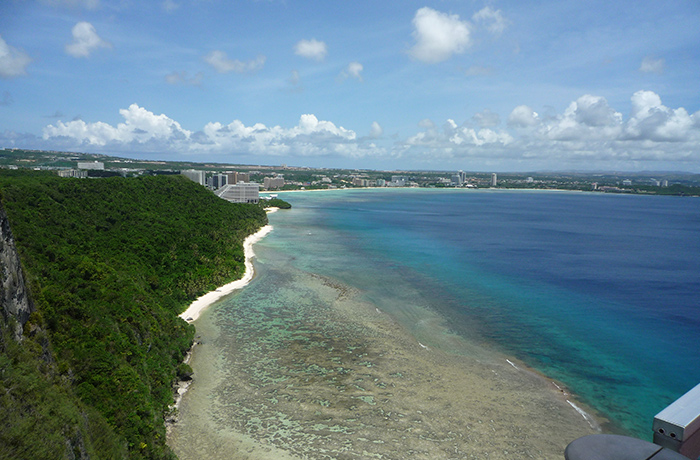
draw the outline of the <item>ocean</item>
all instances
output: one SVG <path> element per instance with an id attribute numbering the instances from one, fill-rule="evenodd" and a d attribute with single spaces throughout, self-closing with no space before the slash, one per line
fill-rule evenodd
<path id="1" fill-rule="evenodd" d="M 335 333 L 349 340 L 367 333 L 328 330 L 312 334 L 308 319 L 344 293 L 366 306 L 366 312 L 386 315 L 425 348 L 486 363 L 495 355 L 529 367 L 561 384 L 600 419 L 607 419 L 604 430 L 650 439 L 653 415 L 700 382 L 700 200 L 695 198 L 550 191 L 404 189 L 369 189 L 280 194 L 294 207 L 268 215 L 274 231 L 255 246 L 257 277 L 248 287 L 211 307 L 198 329 L 217 337 L 219 378 L 188 398 L 227 398 L 223 383 L 242 378 L 240 369 L 259 369 L 237 388 L 236 403 L 222 404 L 217 423 L 239 417 L 238 429 L 253 437 L 268 428 L 250 425 L 251 407 L 242 403 L 241 388 L 264 388 L 266 382 L 287 383 L 274 389 L 273 394 L 290 388 L 292 376 L 299 377 L 305 350 L 320 346 L 333 350 L 327 339 Z M 361 310 L 353 309 L 313 321 L 338 325 Z M 335 295 L 310 286 L 316 280 L 337 290 Z M 270 354 L 295 346 L 297 354 L 282 357 Z M 401 372 L 374 376 L 374 380 L 388 380 Z M 282 397 L 273 395 L 268 404 L 278 404 Z M 506 368 L 494 368 L 490 372 L 504 374 Z"/>

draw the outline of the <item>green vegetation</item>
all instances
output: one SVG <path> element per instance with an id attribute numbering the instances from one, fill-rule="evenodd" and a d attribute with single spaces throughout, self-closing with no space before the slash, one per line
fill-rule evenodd
<path id="1" fill-rule="evenodd" d="M 81 453 L 93 458 L 128 458 L 125 438 L 117 436 L 104 417 L 94 409 L 80 402 L 73 392 L 69 380 L 56 373 L 56 366 L 46 361 L 41 344 L 46 344 L 46 334 L 41 332 L 19 343 L 13 339 L 7 328 L 0 326 L 0 446 L 0 459 L 53 459 L 70 458 L 70 453 L 76 458 L 85 458 Z"/>
<path id="2" fill-rule="evenodd" d="M 50 174 L 15 171 L 0 173 L 0 200 L 8 215 L 37 312 L 25 326 L 25 338 L 19 346 L 3 331 L 0 355 L 0 458 L 68 458 L 67 447 L 92 454 L 91 458 L 131 458 L 169 458 L 173 456 L 165 444 L 163 416 L 172 401 L 172 384 L 177 375 L 186 376 L 192 370 L 180 363 L 193 338 L 193 327 L 176 316 L 196 297 L 241 276 L 244 270 L 243 239 L 266 223 L 265 213 L 259 206 L 227 203 L 183 176 L 161 176 L 134 178 L 62 179 Z"/>
<path id="3" fill-rule="evenodd" d="M 267 208 L 276 207 L 282 209 L 291 209 L 291 204 L 281 199 L 277 198 L 272 198 L 268 200 L 260 200 L 259 203 L 263 208 Z"/>
<path id="4" fill-rule="evenodd" d="M 662 195 L 689 196 L 700 196 L 700 187 L 696 186 L 687 186 L 679 184 L 674 184 L 667 187 L 639 186 L 634 188 L 635 193 L 648 193 Z"/>

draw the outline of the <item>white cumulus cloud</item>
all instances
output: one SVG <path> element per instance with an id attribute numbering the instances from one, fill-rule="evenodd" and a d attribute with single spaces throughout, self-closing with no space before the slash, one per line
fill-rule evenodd
<path id="1" fill-rule="evenodd" d="M 301 115 L 297 123 L 292 127 L 270 126 L 260 123 L 248 125 L 237 119 L 229 123 L 209 122 L 200 131 L 188 130 L 164 114 L 158 115 L 136 104 L 119 111 L 124 121 L 116 125 L 103 122 L 88 122 L 78 119 L 68 122 L 58 121 L 43 128 L 43 147 L 69 149 L 76 147 L 89 148 L 95 151 L 197 153 L 245 156 L 253 161 L 272 163 L 283 156 L 289 161 L 303 157 L 383 159 L 401 157 L 406 161 L 439 166 L 451 163 L 457 166 L 467 158 L 474 165 L 519 165 L 523 168 L 631 168 L 678 167 L 682 169 L 696 168 L 700 161 L 700 112 L 690 113 L 683 107 L 673 108 L 665 106 L 657 92 L 637 91 L 631 96 L 631 111 L 627 117 L 617 110 L 602 96 L 585 94 L 570 102 L 563 111 L 542 116 L 526 105 L 518 105 L 509 113 L 507 126 L 501 127 L 499 114 L 486 109 L 468 118 L 461 124 L 449 118 L 441 126 L 426 118 L 420 122 L 414 134 L 401 138 L 384 138 L 384 127 L 377 122 L 372 122 L 367 136 L 360 137 L 352 130 L 309 113 Z M 5 134 L 9 146 L 18 141 L 19 137 Z"/>
<path id="2" fill-rule="evenodd" d="M 691 115 L 682 107 L 674 109 L 664 106 L 659 95 L 651 91 L 638 91 L 632 95 L 632 112 L 626 121 L 622 114 L 610 106 L 604 97 L 592 95 L 585 95 L 570 103 L 563 113 L 543 119 L 534 116 L 532 110 L 525 106 L 517 107 L 511 114 L 511 125 L 519 127 L 520 136 L 513 145 L 524 155 L 546 161 L 568 161 L 572 164 L 585 164 L 589 166 L 595 162 L 599 165 L 612 164 L 636 168 L 642 163 L 675 164 L 700 162 L 700 112 Z"/>
<path id="3" fill-rule="evenodd" d="M 350 75 L 355 78 L 362 80 L 361 72 L 363 71 L 363 65 L 358 62 L 351 62 L 348 66 L 347 70 Z"/>
<path id="4" fill-rule="evenodd" d="M 672 109 L 663 105 L 659 95 L 651 91 L 637 91 L 632 97 L 632 115 L 626 126 L 625 134 L 632 139 L 650 140 L 659 142 L 663 141 L 680 142 L 696 139 L 700 139 L 700 112 L 690 116 L 685 108 Z"/>
<path id="5" fill-rule="evenodd" d="M 417 146 L 430 149 L 433 153 L 441 152 L 441 156 L 453 156 L 471 152 L 476 147 L 489 146 L 501 148 L 513 142 L 512 136 L 504 131 L 496 131 L 488 128 L 474 129 L 467 126 L 458 126 L 453 119 L 448 119 L 440 131 L 432 122 L 421 121 L 421 126 L 427 129 L 407 139 L 406 146 L 410 147 Z"/>
<path id="6" fill-rule="evenodd" d="M 261 123 L 257 123 L 251 126 L 246 126 L 238 119 L 227 125 L 218 122 L 208 123 L 203 130 L 203 135 L 198 138 L 199 144 L 191 146 L 194 150 L 209 151 L 236 151 L 257 155 L 279 156 L 283 155 L 298 156 L 326 156 L 361 157 L 379 153 L 379 149 L 364 144 L 358 140 L 355 132 L 336 125 L 332 122 L 320 120 L 313 114 L 305 114 L 300 117 L 298 124 L 291 128 L 284 128 L 279 126 L 269 127 Z"/>
<path id="7" fill-rule="evenodd" d="M 327 54 L 327 46 L 325 42 L 314 39 L 308 40 L 302 39 L 294 46 L 295 54 L 310 59 L 320 61 L 324 60 Z"/>
<path id="8" fill-rule="evenodd" d="M 4 39 L 0 35 L 0 77 L 5 78 L 12 78 L 24 75 L 26 74 L 26 68 L 32 60 L 27 54 L 20 50 L 7 44 Z"/>
<path id="9" fill-rule="evenodd" d="M 546 135 L 550 138 L 556 140 L 587 141 L 607 140 L 617 138 L 622 133 L 622 114 L 611 108 L 603 97 L 588 95 L 580 96 L 576 101 L 571 102 L 563 114 L 550 121 L 546 125 Z"/>
<path id="10" fill-rule="evenodd" d="M 413 20 L 415 45 L 409 50 L 409 54 L 415 59 L 427 63 L 435 63 L 447 60 L 453 55 L 463 53 L 471 44 L 471 32 L 469 22 L 460 20 L 459 15 L 451 15 L 437 11 L 428 7 L 423 7 L 416 12 Z"/>
<path id="11" fill-rule="evenodd" d="M 440 129 L 428 119 L 420 123 L 422 130 L 405 141 L 397 143 L 395 149 L 403 158 L 434 164 L 441 161 L 457 164 L 467 158 L 485 165 L 507 164 L 530 168 L 656 168 L 678 167 L 683 170 L 700 164 L 700 112 L 690 114 L 684 107 L 670 108 L 663 104 L 659 95 L 651 91 L 638 91 L 632 95 L 632 111 L 627 119 L 601 96 L 586 94 L 571 102 L 563 112 L 543 117 L 526 105 L 516 106 L 508 117 L 508 126 L 512 132 L 496 128 L 496 117 L 487 111 L 476 114 L 470 122 L 480 125 L 480 129 L 471 128 L 467 123 L 461 126 L 449 118 Z"/>
<path id="12" fill-rule="evenodd" d="M 654 144 L 659 145 L 671 143 L 688 143 L 700 148 L 700 114 L 691 115 L 682 107 L 674 109 L 664 106 L 659 95 L 651 91 L 636 91 L 631 98 L 632 108 L 630 117 L 625 121 L 623 115 L 610 106 L 604 97 L 592 95 L 584 95 L 571 103 L 562 114 L 543 120 L 528 114 L 533 113 L 527 106 L 516 107 L 509 120 L 512 126 L 533 128 L 531 135 L 542 140 L 582 143 L 592 145 L 599 142 L 614 143 L 628 151 L 648 147 Z"/>
<path id="13" fill-rule="evenodd" d="M 241 74 L 260 70 L 264 65 L 266 61 L 266 56 L 260 55 L 255 59 L 245 62 L 235 59 L 228 58 L 225 52 L 218 50 L 214 50 L 206 55 L 203 59 L 209 64 L 219 73 L 226 73 L 233 72 Z"/>
<path id="14" fill-rule="evenodd" d="M 362 83 L 363 79 L 361 73 L 363 70 L 363 65 L 358 62 L 351 62 L 341 73 L 339 77 L 340 80 L 344 80 L 348 78 L 353 78 Z"/>
<path id="15" fill-rule="evenodd" d="M 369 134 L 371 138 L 376 138 L 374 139 L 381 137 L 383 134 L 383 129 L 381 125 L 378 122 L 374 121 L 371 126 L 370 132 Z"/>
<path id="16" fill-rule="evenodd" d="M 315 115 L 311 114 L 305 114 L 300 117 L 299 125 L 289 131 L 292 137 L 295 137 L 299 135 L 307 135 L 321 133 L 341 139 L 352 140 L 356 138 L 356 134 L 352 130 L 348 130 L 342 127 L 338 127 L 333 123 L 329 121 L 319 121 Z"/>
<path id="17" fill-rule="evenodd" d="M 99 48 L 111 48 L 111 44 L 103 40 L 97 33 L 95 28 L 91 23 L 82 21 L 84 22 L 78 22 L 72 29 L 72 33 L 73 41 L 65 46 L 65 52 L 76 58 L 87 57 L 94 51 Z"/>
<path id="18" fill-rule="evenodd" d="M 509 116 L 508 121 L 508 125 L 515 127 L 529 127 L 537 125 L 539 121 L 539 115 L 535 112 L 528 106 L 524 105 L 519 106 L 515 107 Z"/>
<path id="19" fill-rule="evenodd" d="M 141 144 L 156 140 L 174 142 L 188 139 L 192 133 L 182 128 L 179 123 L 163 114 L 157 115 L 133 103 L 128 109 L 122 109 L 118 112 L 126 120 L 115 127 L 103 122 L 86 123 L 82 120 L 75 120 L 65 123 L 60 121 L 55 125 L 49 125 L 43 129 L 43 138 L 48 139 L 58 137 L 65 137 L 76 141 L 81 144 L 103 146 L 111 143 L 116 144 L 125 144 L 134 143 Z"/>
<path id="20" fill-rule="evenodd" d="M 500 35 L 506 29 L 508 22 L 500 10 L 493 10 L 491 7 L 487 6 L 481 10 L 474 14 L 472 18 L 477 24 L 480 23 L 484 25 L 489 32 L 495 35 Z"/>
<path id="21" fill-rule="evenodd" d="M 45 127 L 43 131 L 43 140 L 56 145 L 89 147 L 97 150 L 104 148 L 111 150 L 145 152 L 149 151 L 183 153 L 235 153 L 245 155 L 278 157 L 284 155 L 301 157 L 312 156 L 345 157 L 353 158 L 384 155 L 386 150 L 376 146 L 367 139 L 359 139 L 355 132 L 326 120 L 319 120 L 314 114 L 304 114 L 300 116 L 298 124 L 290 128 L 275 126 L 269 127 L 259 122 L 248 127 L 238 119 L 226 125 L 219 122 L 209 122 L 199 131 L 194 132 L 183 128 L 178 122 L 163 114 L 157 115 L 133 103 L 129 108 L 118 111 L 125 121 L 115 126 L 102 122 L 86 122 L 82 120 L 75 120 L 65 123 L 61 121 Z M 377 123 L 373 130 L 381 129 Z"/>

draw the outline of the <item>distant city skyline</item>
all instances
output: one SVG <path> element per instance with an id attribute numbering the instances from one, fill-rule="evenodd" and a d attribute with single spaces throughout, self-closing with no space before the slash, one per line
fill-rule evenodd
<path id="1" fill-rule="evenodd" d="M 276 0 L 244 0 L 240 2 L 181 0 L 138 2 L 98 0 L 6 0 L 0 6 L 0 147 L 74 151 L 161 160 L 349 168 L 493 171 L 599 170 L 700 172 L 700 3 L 685 1 L 504 1 L 406 0 L 335 2 Z"/>

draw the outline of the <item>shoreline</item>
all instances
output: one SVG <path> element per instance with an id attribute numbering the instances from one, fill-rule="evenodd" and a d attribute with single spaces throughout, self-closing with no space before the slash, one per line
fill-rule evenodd
<path id="1" fill-rule="evenodd" d="M 243 245 L 245 260 L 245 272 L 241 278 L 218 288 L 201 296 L 191 303 L 187 309 L 178 316 L 189 323 L 191 323 L 199 318 L 200 314 L 207 308 L 221 298 L 233 292 L 246 286 L 254 277 L 254 269 L 252 260 L 255 255 L 253 249 L 253 245 L 259 241 L 272 231 L 273 227 L 268 224 L 255 233 L 245 238 Z M 269 211 L 273 212 L 277 209 Z"/>
<path id="2" fill-rule="evenodd" d="M 601 193 L 605 193 L 600 191 L 590 190 L 556 189 L 535 189 L 521 188 L 489 187 L 482 188 L 448 187 L 442 188 L 436 187 L 352 187 L 346 188 L 324 189 L 268 190 L 262 191 L 259 193 L 268 194 L 293 193 L 310 192 L 325 192 L 352 191 L 369 190 L 373 191 L 384 190 L 426 190 L 460 192 L 491 191 L 513 191 L 536 192 L 567 192 L 586 193 L 590 192 Z M 637 193 L 636 195 L 645 195 Z"/>
<path id="3" fill-rule="evenodd" d="M 191 303 L 189 307 L 182 313 L 178 316 L 191 324 L 198 319 L 201 313 L 210 306 L 221 298 L 231 293 L 236 290 L 241 289 L 250 283 L 254 277 L 255 273 L 252 259 L 255 255 L 253 249 L 253 245 L 259 241 L 272 231 L 273 227 L 269 224 L 264 226 L 255 233 L 250 235 L 244 239 L 243 244 L 245 263 L 245 272 L 241 278 L 218 288 L 203 295 Z M 178 410 L 183 397 L 193 382 L 191 379 L 186 381 L 180 380 L 176 382 L 173 388 L 175 392 L 173 404 L 169 406 L 170 415 L 166 416 L 166 427 L 169 434 L 172 424 L 177 422 L 177 416 L 172 415 L 172 410 Z M 188 364 L 192 358 L 195 346 L 199 343 L 196 339 L 184 358 L 183 363 Z M 279 208 L 270 208 L 266 210 L 269 213 L 276 212 Z"/>

